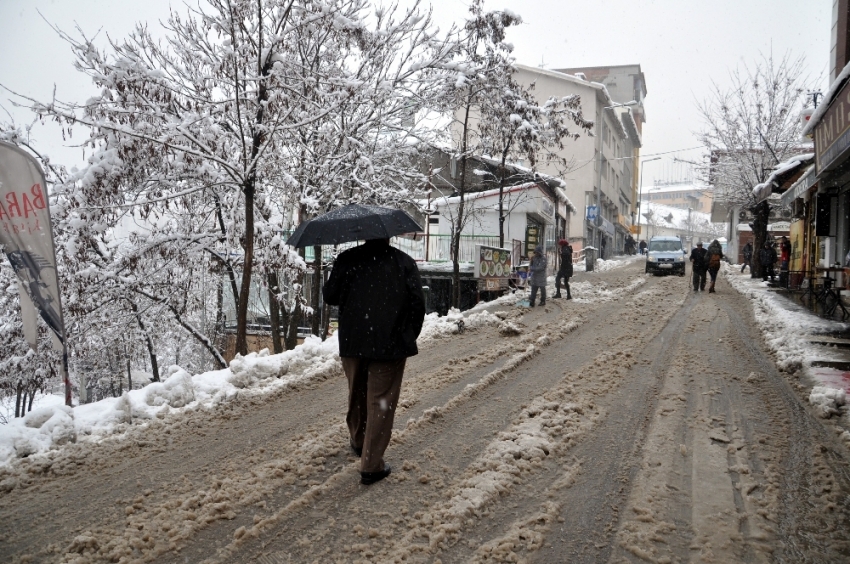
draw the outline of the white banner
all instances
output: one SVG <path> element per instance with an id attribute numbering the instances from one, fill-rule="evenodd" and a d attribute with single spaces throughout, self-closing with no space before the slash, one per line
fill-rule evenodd
<path id="1" fill-rule="evenodd" d="M 63 350 L 64 329 L 54 247 L 45 180 L 40 166 L 32 156 L 12 144 L 0 142 L 0 245 L 18 276 L 22 318 L 26 340 L 34 350 L 37 345 L 36 316 L 40 316 L 54 333 L 54 349 Z"/>

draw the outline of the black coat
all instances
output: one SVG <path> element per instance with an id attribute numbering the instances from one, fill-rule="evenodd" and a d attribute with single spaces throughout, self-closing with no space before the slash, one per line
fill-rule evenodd
<path id="1" fill-rule="evenodd" d="M 696 272 L 705 272 L 708 268 L 708 252 L 705 248 L 697 247 L 692 250 L 689 258 L 693 265 L 693 270 Z"/>
<path id="2" fill-rule="evenodd" d="M 358 357 L 379 360 L 394 360 L 418 354 L 416 342 L 422 327 L 425 314 L 425 304 L 419 272 L 414 259 L 383 241 L 368 241 L 362 245 L 343 252 L 337 258 L 323 292 L 325 303 L 339 306 L 339 356 L 344 357 Z"/>
<path id="3" fill-rule="evenodd" d="M 573 276 L 573 265 L 572 260 L 573 248 L 569 245 L 562 245 L 560 251 L 560 265 L 558 273 L 560 275 L 568 278 Z"/>
<path id="4" fill-rule="evenodd" d="M 775 264 L 777 260 L 777 253 L 773 247 L 764 247 L 759 250 L 759 261 L 762 266 L 771 266 Z"/>

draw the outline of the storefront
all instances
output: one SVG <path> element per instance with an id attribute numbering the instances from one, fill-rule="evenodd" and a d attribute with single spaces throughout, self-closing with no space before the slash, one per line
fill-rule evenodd
<path id="1" fill-rule="evenodd" d="M 807 215 L 813 223 L 813 239 L 808 247 L 811 252 L 811 262 L 817 267 L 823 268 L 837 264 L 843 265 L 850 247 L 850 161 L 850 84 L 848 65 L 831 86 L 824 100 L 814 113 L 803 133 L 812 136 L 814 140 L 816 167 L 816 184 Z"/>

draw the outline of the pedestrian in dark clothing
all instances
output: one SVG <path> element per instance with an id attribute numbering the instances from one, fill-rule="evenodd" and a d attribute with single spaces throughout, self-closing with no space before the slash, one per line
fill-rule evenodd
<path id="1" fill-rule="evenodd" d="M 566 299 L 570 300 L 571 296 L 569 280 L 573 274 L 573 265 L 572 261 L 573 249 L 569 242 L 562 238 L 558 243 L 559 244 L 560 266 L 555 278 L 556 293 L 551 297 L 554 299 L 562 297 L 560 291 L 560 282 L 563 278 L 567 295 Z"/>
<path id="2" fill-rule="evenodd" d="M 640 254 L 643 255 L 646 253 L 647 244 L 645 240 L 641 240 L 639 244 Z"/>
<path id="3" fill-rule="evenodd" d="M 715 286 L 717 274 L 720 268 L 723 255 L 722 247 L 716 238 L 708 247 L 706 260 L 709 275 L 711 280 L 709 288 L 709 293 L 715 293 Z"/>
<path id="4" fill-rule="evenodd" d="M 777 254 L 772 244 L 768 241 L 766 241 L 763 247 L 759 252 L 759 259 L 762 270 L 762 280 L 766 282 L 769 276 L 772 283 L 775 281 L 775 274 L 774 267 L 777 260 Z"/>
<path id="5" fill-rule="evenodd" d="M 692 251 L 689 258 L 690 262 L 692 262 L 692 269 L 693 287 L 695 292 L 700 291 L 704 291 L 706 283 L 707 259 L 707 251 L 703 248 L 703 244 L 700 240 Z"/>
<path id="6" fill-rule="evenodd" d="M 747 266 L 749 266 L 752 273 L 752 267 L 751 263 L 753 254 L 753 247 L 752 242 L 747 242 L 742 251 L 744 261 L 741 270 L 742 274 Z"/>
<path id="7" fill-rule="evenodd" d="M 325 303 L 339 306 L 339 353 L 349 385 L 349 399 L 347 421 L 352 449 L 361 459 L 361 483 L 369 485 L 388 476 L 392 469 L 383 461 L 383 455 L 389 443 L 403 375 L 406 358 L 418 354 L 416 340 L 421 330 L 425 313 L 425 305 L 421 281 L 415 261 L 405 253 L 390 246 L 388 238 L 368 241 L 338 255 L 324 290 Z"/>
<path id="8" fill-rule="evenodd" d="M 630 233 L 625 239 L 624 248 L 625 254 L 630 255 L 635 254 L 636 242 Z"/>
<path id="9" fill-rule="evenodd" d="M 780 269 L 779 282 L 781 287 L 785 288 L 788 286 L 789 270 L 791 251 L 791 244 L 787 237 L 782 236 L 780 242 L 780 250 L 779 257 Z"/>
<path id="10" fill-rule="evenodd" d="M 543 250 L 542 246 L 537 246 L 531 259 L 529 268 L 531 292 L 529 305 L 534 308 L 537 294 L 540 291 L 540 306 L 545 306 L 546 292 L 545 288 L 546 284 L 547 258 L 543 255 Z"/>

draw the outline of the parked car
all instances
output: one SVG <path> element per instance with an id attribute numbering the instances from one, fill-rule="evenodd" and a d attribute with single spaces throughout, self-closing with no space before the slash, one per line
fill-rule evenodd
<path id="1" fill-rule="evenodd" d="M 645 272 L 656 275 L 665 274 L 678 274 L 680 277 L 685 275 L 686 260 L 685 256 L 686 252 L 683 247 L 681 240 L 677 237 L 652 237 L 649 242 L 647 250 L 647 256 Z"/>

